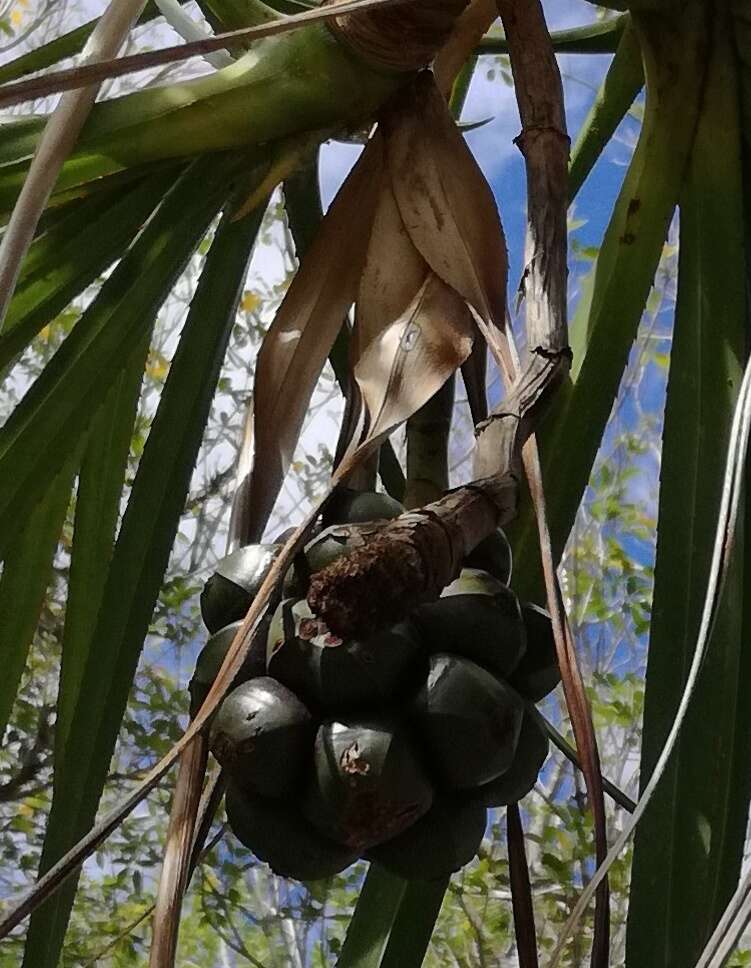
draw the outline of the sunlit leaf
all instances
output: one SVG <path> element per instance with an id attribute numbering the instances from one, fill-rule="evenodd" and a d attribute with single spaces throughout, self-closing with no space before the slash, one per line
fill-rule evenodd
<path id="1" fill-rule="evenodd" d="M 493 193 L 452 119 L 445 101 L 429 74 L 423 74 L 405 93 L 392 111 L 387 112 L 383 122 L 387 162 L 395 197 L 406 228 L 415 246 L 434 272 L 466 300 L 487 323 L 502 329 L 505 321 L 507 261 L 506 247 Z"/>
<path id="2" fill-rule="evenodd" d="M 363 266 L 380 176 L 382 149 L 380 138 L 371 141 L 334 200 L 281 305 L 258 354 L 254 390 L 254 457 L 249 502 L 249 534 L 257 540 L 261 535 L 291 461 L 313 390 L 347 312 L 355 297 L 358 280 Z"/>
<path id="3" fill-rule="evenodd" d="M 474 324 L 463 300 L 434 274 L 430 274 L 405 312 L 372 341 L 359 360 L 354 372 L 370 418 L 368 434 L 373 440 L 389 432 L 418 410 L 442 385 L 470 354 L 474 335 Z"/>

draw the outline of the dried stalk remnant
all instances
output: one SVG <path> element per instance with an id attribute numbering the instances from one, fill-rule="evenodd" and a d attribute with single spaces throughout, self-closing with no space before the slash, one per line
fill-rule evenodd
<path id="1" fill-rule="evenodd" d="M 358 55 L 375 66 L 394 70 L 411 71 L 427 66 L 448 39 L 456 20 L 467 4 L 467 0 L 443 0 L 439 4 L 432 0 L 413 0 L 413 2 L 394 5 L 387 10 L 376 9 L 362 13 L 347 14 L 330 22 L 331 30 L 356 51 Z"/>
<path id="2" fill-rule="evenodd" d="M 511 475 L 501 479 L 495 478 L 465 486 L 420 510 L 402 515 L 361 548 L 344 558 L 338 559 L 313 577 L 308 595 L 309 605 L 338 636 L 349 637 L 366 632 L 382 624 L 400 619 L 418 603 L 437 598 L 442 588 L 455 578 L 465 555 L 496 527 L 513 517 L 516 508 L 517 482 Z"/>

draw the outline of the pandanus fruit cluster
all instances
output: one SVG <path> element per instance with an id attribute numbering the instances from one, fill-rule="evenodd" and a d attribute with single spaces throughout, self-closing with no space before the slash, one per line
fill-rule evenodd
<path id="1" fill-rule="evenodd" d="M 352 641 L 339 638 L 313 613 L 305 597 L 310 576 L 359 545 L 403 508 L 384 494 L 346 493 L 335 507 L 337 521 L 313 538 L 284 580 L 282 601 L 267 623 L 267 652 L 253 650 L 211 723 L 210 746 L 228 776 L 226 807 L 229 825 L 239 840 L 280 875 L 308 881 L 336 874 L 361 857 L 376 860 L 403 878 L 433 878 L 458 870 L 475 856 L 485 831 L 487 809 L 516 802 L 531 790 L 546 758 L 549 746 L 532 707 L 557 685 L 559 675 L 549 617 L 541 608 L 520 602 L 510 588 L 511 550 L 501 530 L 487 538 L 465 559 L 463 570 L 436 601 L 418 605 L 404 620 Z M 201 595 L 202 616 L 212 636 L 200 655 L 190 687 L 193 712 L 201 705 L 241 622 L 281 544 L 244 546 L 220 562 Z"/>

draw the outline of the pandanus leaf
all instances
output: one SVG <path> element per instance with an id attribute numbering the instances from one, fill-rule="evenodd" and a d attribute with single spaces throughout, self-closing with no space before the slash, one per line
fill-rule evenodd
<path id="1" fill-rule="evenodd" d="M 258 355 L 254 388 L 254 462 L 250 486 L 248 533 L 255 541 L 260 538 L 292 458 L 313 390 L 348 310 L 354 300 L 366 253 L 382 164 L 382 147 L 379 137 L 370 143 L 340 189 L 302 263 L 264 339 Z"/>
<path id="2" fill-rule="evenodd" d="M 106 395 L 130 348 L 147 332 L 172 285 L 204 233 L 213 215 L 231 190 L 231 181 L 242 163 L 237 158 L 201 159 L 181 178 L 102 287 L 98 295 L 6 422 L 0 433 L 0 545 L 7 541 L 39 496 L 50 473 L 56 473 L 82 437 Z"/>
<path id="3" fill-rule="evenodd" d="M 712 21 L 713 45 L 701 115 L 680 203 L 680 247 L 677 301 L 663 435 L 654 596 L 647 671 L 641 765 L 642 788 L 650 776 L 671 725 L 695 647 L 714 542 L 728 436 L 748 344 L 748 295 L 745 284 L 743 199 L 741 133 L 737 91 L 738 77 L 727 16 L 719 14 Z M 737 534 L 720 612 L 709 645 L 704 667 L 668 768 L 636 832 L 627 935 L 627 965 L 648 967 L 667 964 L 694 964 L 736 885 L 743 857 L 751 776 L 751 711 L 746 700 L 746 685 L 751 674 L 751 638 L 742 618 L 751 579 L 743 534 Z"/>
<path id="4" fill-rule="evenodd" d="M 134 185 L 101 194 L 74 204 L 67 215 L 35 240 L 27 255 L 0 339 L 0 372 L 9 365 L 43 327 L 52 322 L 59 313 L 122 254 L 176 179 L 176 170 L 153 175 Z"/>
<path id="5" fill-rule="evenodd" d="M 2 577 L 0 581 L 0 651 L 3 657 L 3 674 L 0 678 L 0 742 L 7 725 L 43 604 L 45 594 L 52 575 L 54 557 L 62 531 L 77 465 L 77 455 L 71 455 L 55 477 L 49 480 L 47 490 L 24 528 L 9 544 L 4 558 Z"/>
<path id="6" fill-rule="evenodd" d="M 55 795 L 40 866 L 46 870 L 92 825 L 136 667 L 179 522 L 245 278 L 247 266 L 263 212 L 259 210 L 241 221 L 233 222 L 235 204 L 226 212 L 213 242 L 184 327 L 140 463 L 109 566 L 96 620 L 89 625 L 92 649 L 77 683 L 77 693 L 86 700 L 78 703 L 68 727 L 68 745 L 76 755 L 64 758 L 62 775 L 56 777 Z M 33 914 L 24 963 L 35 968 L 55 967 L 75 891 L 74 877 Z"/>

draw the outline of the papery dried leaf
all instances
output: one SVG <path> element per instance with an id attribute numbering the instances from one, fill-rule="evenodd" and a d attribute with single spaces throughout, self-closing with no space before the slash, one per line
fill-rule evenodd
<path id="1" fill-rule="evenodd" d="M 382 116 L 381 125 L 384 134 L 386 163 L 399 209 L 413 243 L 434 272 L 471 304 L 487 325 L 503 329 L 505 320 L 507 265 L 506 245 L 493 193 L 457 128 L 431 73 L 423 72 Z"/>
<path id="2" fill-rule="evenodd" d="M 357 362 L 368 345 L 390 324 L 402 316 L 425 281 L 429 268 L 411 240 L 398 209 L 390 181 L 387 174 L 382 178 L 365 264 L 358 291 L 351 355 L 353 367 Z"/>
<path id="3" fill-rule="evenodd" d="M 174 968 L 183 896 L 190 878 L 194 840 L 208 756 L 208 739 L 204 733 L 196 737 L 181 757 L 170 816 L 153 922 L 152 945 L 150 955 L 150 968 Z"/>
<path id="4" fill-rule="evenodd" d="M 462 298 L 435 275 L 431 273 L 404 314 L 384 330 L 370 345 L 355 368 L 355 373 L 370 419 L 368 438 L 372 440 L 382 436 L 407 419 L 433 395 L 470 354 L 473 342 L 474 326 L 469 312 Z"/>
<path id="5" fill-rule="evenodd" d="M 348 309 L 354 300 L 365 260 L 374 207 L 377 199 L 382 167 L 382 140 L 377 134 L 369 143 L 334 200 L 283 301 L 259 351 L 254 388 L 254 464 L 251 477 L 248 533 L 254 541 L 260 538 L 290 464 L 314 387 Z"/>

